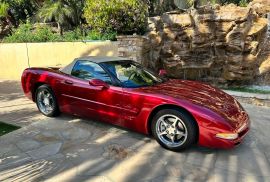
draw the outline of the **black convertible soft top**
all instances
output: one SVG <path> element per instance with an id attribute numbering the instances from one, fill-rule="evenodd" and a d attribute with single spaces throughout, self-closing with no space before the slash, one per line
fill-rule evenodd
<path id="1" fill-rule="evenodd" d="M 67 74 L 71 74 L 71 72 L 73 68 L 77 61 L 90 61 L 96 63 L 112 62 L 115 61 L 126 61 L 131 59 L 120 57 L 109 57 L 93 56 L 88 56 L 86 57 L 80 57 L 75 59 L 68 65 L 60 69 L 60 71 Z"/>

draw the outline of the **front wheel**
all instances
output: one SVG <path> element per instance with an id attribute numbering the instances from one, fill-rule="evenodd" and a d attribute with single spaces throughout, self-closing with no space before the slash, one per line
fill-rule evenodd
<path id="1" fill-rule="evenodd" d="M 38 88 L 36 92 L 36 103 L 38 108 L 40 112 L 46 116 L 50 117 L 54 117 L 60 114 L 59 109 L 57 103 L 57 101 L 53 92 L 51 88 L 47 85 L 43 85 L 39 87 Z"/>
<path id="2" fill-rule="evenodd" d="M 174 109 L 165 109 L 160 111 L 155 115 L 151 124 L 151 129 L 154 136 L 158 143 L 165 148 L 174 151 L 179 151 L 189 147 L 196 142 L 198 133 L 196 121 L 188 114 Z"/>

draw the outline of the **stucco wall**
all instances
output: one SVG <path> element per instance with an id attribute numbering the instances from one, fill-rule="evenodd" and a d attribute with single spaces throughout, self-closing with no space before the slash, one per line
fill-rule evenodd
<path id="1" fill-rule="evenodd" d="M 116 42 L 105 41 L 107 42 L 91 42 L 85 43 L 81 42 L 45 43 L 26 43 L 4 44 L 0 44 L 0 80 L 19 80 L 23 70 L 28 67 L 35 67 L 58 66 L 65 65 L 71 62 L 74 58 L 78 57 L 91 55 L 92 56 L 117 56 L 118 47 Z"/>

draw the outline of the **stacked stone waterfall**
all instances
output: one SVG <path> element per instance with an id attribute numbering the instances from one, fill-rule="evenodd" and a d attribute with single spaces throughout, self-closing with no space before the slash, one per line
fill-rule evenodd
<path id="1" fill-rule="evenodd" d="M 261 52 L 258 58 L 258 60 L 260 64 L 259 69 L 259 73 L 256 77 L 255 82 L 255 84 L 260 85 L 270 85 L 270 13 L 266 13 L 266 17 L 268 18 L 268 23 L 267 38 L 265 38 L 264 44 L 263 44 Z M 269 4 L 270 5 L 270 1 Z M 270 6 L 269 7 L 270 10 Z"/>
<path id="2" fill-rule="evenodd" d="M 189 79 L 196 79 L 208 81 L 214 81 L 223 83 L 240 80 L 243 81 L 248 81 L 253 79 L 258 69 L 257 57 L 267 30 L 267 19 L 258 16 L 252 8 L 246 8 L 233 5 L 226 6 L 202 7 L 196 10 L 192 10 L 183 13 L 175 12 L 170 12 L 166 13 L 161 16 L 149 18 L 149 31 L 146 36 L 149 40 L 144 49 L 150 50 L 146 56 L 144 64 L 153 69 L 164 67 L 171 77 Z"/>

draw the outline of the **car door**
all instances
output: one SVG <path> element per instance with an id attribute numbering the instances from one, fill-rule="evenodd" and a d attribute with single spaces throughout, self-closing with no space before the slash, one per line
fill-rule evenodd
<path id="1" fill-rule="evenodd" d="M 112 85 L 112 80 L 109 74 L 98 64 L 90 61 L 78 60 L 72 69 L 71 76 L 64 81 L 66 90 L 63 96 L 66 97 L 69 103 L 70 112 L 77 115 L 84 116 L 97 120 L 104 121 L 115 124 L 121 125 L 122 120 L 121 116 L 122 110 L 121 104 L 122 96 L 122 92 L 123 92 L 121 87 L 116 87 Z M 88 81 L 92 79 L 99 79 L 105 82 L 111 86 L 106 89 L 102 89 L 99 87 L 90 85 Z"/>
<path id="2" fill-rule="evenodd" d="M 132 87 L 134 86 L 137 87 L 136 82 L 138 82 L 138 80 L 136 80 L 135 72 L 135 66 L 129 61 L 125 61 L 127 62 L 114 62 L 104 63 L 109 71 L 121 82 L 122 86 L 126 85 L 127 86 L 128 86 L 132 88 L 129 88 L 123 87 L 122 95 L 121 98 L 122 98 L 121 103 L 122 110 L 123 126 L 134 129 L 134 126 L 138 123 L 135 123 L 137 118 L 141 111 L 143 107 L 144 103 L 144 96 L 133 91 Z"/>

